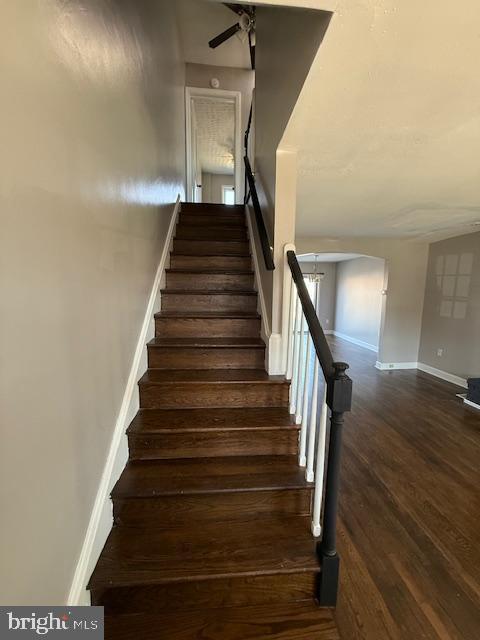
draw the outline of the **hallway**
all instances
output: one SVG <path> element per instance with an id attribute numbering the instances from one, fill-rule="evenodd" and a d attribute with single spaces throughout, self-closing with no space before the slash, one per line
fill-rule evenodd
<path id="1" fill-rule="evenodd" d="M 341 580 L 336 617 L 342 640 L 477 640 L 480 632 L 480 520 L 479 470 L 480 450 L 480 421 L 478 412 L 465 406 L 454 394 L 459 392 L 455 386 L 418 371 L 381 372 L 374 368 L 375 354 L 333 336 L 329 340 L 335 359 L 350 362 L 349 373 L 354 382 L 353 412 L 347 415 L 345 423 L 338 548 L 342 559 Z"/>

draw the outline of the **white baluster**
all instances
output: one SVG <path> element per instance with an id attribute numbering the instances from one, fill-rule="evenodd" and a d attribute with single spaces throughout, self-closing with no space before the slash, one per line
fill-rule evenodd
<path id="1" fill-rule="evenodd" d="M 296 410 L 297 385 L 299 380 L 299 357 L 300 353 L 299 346 L 299 337 L 300 319 L 302 310 L 300 300 L 297 300 L 294 327 L 294 336 L 293 359 L 293 368 L 290 391 L 290 414 L 294 414 Z"/>
<path id="2" fill-rule="evenodd" d="M 308 407 L 308 403 L 311 362 L 311 349 L 312 341 L 309 332 L 307 335 L 307 349 L 305 373 L 303 392 L 303 397 L 302 420 L 300 435 L 299 458 L 299 464 L 301 467 L 305 467 L 307 462 L 306 453 L 307 433 L 309 421 Z"/>
<path id="3" fill-rule="evenodd" d="M 309 482 L 314 482 L 314 470 L 315 444 L 317 425 L 316 423 L 317 419 L 318 387 L 319 363 L 315 353 L 314 355 L 314 369 L 312 393 L 310 421 L 309 427 L 308 438 L 307 460 L 306 479 Z"/>
<path id="4" fill-rule="evenodd" d="M 294 325 L 297 307 L 298 297 L 295 285 L 291 277 L 291 294 L 289 314 L 288 333 L 287 358 L 286 371 L 286 377 L 288 380 L 292 380 L 293 358 L 293 348 L 294 338 L 293 325 Z"/>
<path id="5" fill-rule="evenodd" d="M 317 456 L 315 476 L 314 502 L 313 509 L 312 534 L 316 537 L 320 536 L 321 530 L 320 520 L 323 495 L 323 487 L 325 460 L 326 432 L 327 418 L 326 389 L 326 381 L 324 391 L 319 426 L 318 439 Z"/>
<path id="6" fill-rule="evenodd" d="M 302 420 L 302 395 L 304 383 L 305 361 L 304 355 L 305 349 L 304 333 L 305 327 L 305 317 L 302 310 L 300 330 L 299 366 L 296 393 L 296 405 L 295 418 L 296 424 L 300 424 Z"/>

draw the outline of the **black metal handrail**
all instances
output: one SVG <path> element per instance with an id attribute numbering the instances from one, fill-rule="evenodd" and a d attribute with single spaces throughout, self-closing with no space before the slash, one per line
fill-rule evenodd
<path id="1" fill-rule="evenodd" d="M 317 552 L 321 559 L 322 569 L 318 586 L 318 600 L 322 606 L 336 606 L 340 560 L 336 548 L 336 529 L 340 474 L 340 462 L 344 413 L 351 410 L 352 390 L 352 381 L 346 374 L 349 364 L 342 362 L 335 362 L 329 346 L 306 287 L 303 276 L 294 251 L 290 249 L 287 253 L 288 263 L 317 357 L 325 378 L 327 390 L 326 401 L 331 413 L 327 468 L 324 495 L 323 533 L 321 541 L 317 547 Z"/>
<path id="2" fill-rule="evenodd" d="M 266 269 L 270 271 L 274 270 L 275 266 L 272 254 L 272 250 L 258 197 L 253 174 L 247 154 L 244 157 L 246 179 L 248 184 L 250 194 L 260 241 Z"/>

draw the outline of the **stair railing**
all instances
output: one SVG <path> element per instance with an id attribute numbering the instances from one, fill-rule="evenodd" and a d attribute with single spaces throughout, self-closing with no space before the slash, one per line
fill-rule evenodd
<path id="1" fill-rule="evenodd" d="M 314 483 L 314 491 L 312 517 L 312 534 L 321 538 L 317 545 L 317 551 L 322 565 L 317 594 L 320 606 L 335 606 L 338 586 L 339 560 L 336 545 L 336 528 L 340 472 L 340 461 L 344 415 L 351 407 L 352 381 L 346 374 L 349 364 L 342 362 L 335 362 L 308 291 L 296 256 L 294 244 L 284 246 L 283 328 L 283 364 L 287 379 L 291 380 L 290 391 L 290 413 L 295 415 L 295 422 L 300 425 L 299 450 L 299 465 L 306 468 L 306 481 Z M 324 380 L 323 388 L 320 392 L 320 373 Z M 327 429 L 327 418 L 330 411 L 330 429 Z"/>
<path id="2" fill-rule="evenodd" d="M 259 202 L 258 195 L 255 183 L 255 177 L 248 157 L 249 149 L 249 138 L 252 121 L 253 109 L 253 103 L 251 103 L 247 127 L 244 136 L 244 154 L 245 176 L 245 194 L 244 203 L 246 206 L 251 198 L 258 232 L 262 250 L 265 266 L 268 271 L 274 270 L 275 266 L 273 258 L 273 249 L 270 242 L 261 207 Z"/>
<path id="3" fill-rule="evenodd" d="M 246 179 L 249 187 L 249 196 L 252 200 L 252 204 L 263 255 L 266 269 L 270 271 L 274 270 L 275 266 L 273 258 L 273 250 L 270 243 L 257 192 L 255 182 L 255 180 L 248 157 L 245 154 L 244 158 Z M 249 203 L 247 197 L 245 204 Z"/>

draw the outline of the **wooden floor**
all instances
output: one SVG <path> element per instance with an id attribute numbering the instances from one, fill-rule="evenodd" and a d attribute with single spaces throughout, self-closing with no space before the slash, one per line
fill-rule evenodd
<path id="1" fill-rule="evenodd" d="M 351 363 L 350 375 L 354 381 L 353 411 L 346 419 L 343 456 L 339 533 L 339 549 L 342 559 L 340 593 L 336 619 L 342 640 L 478 640 L 480 636 L 480 413 L 464 405 L 454 394 L 460 391 L 457 387 L 421 372 L 413 371 L 380 372 L 374 368 L 375 354 L 333 337 L 331 343 L 335 359 Z"/>

